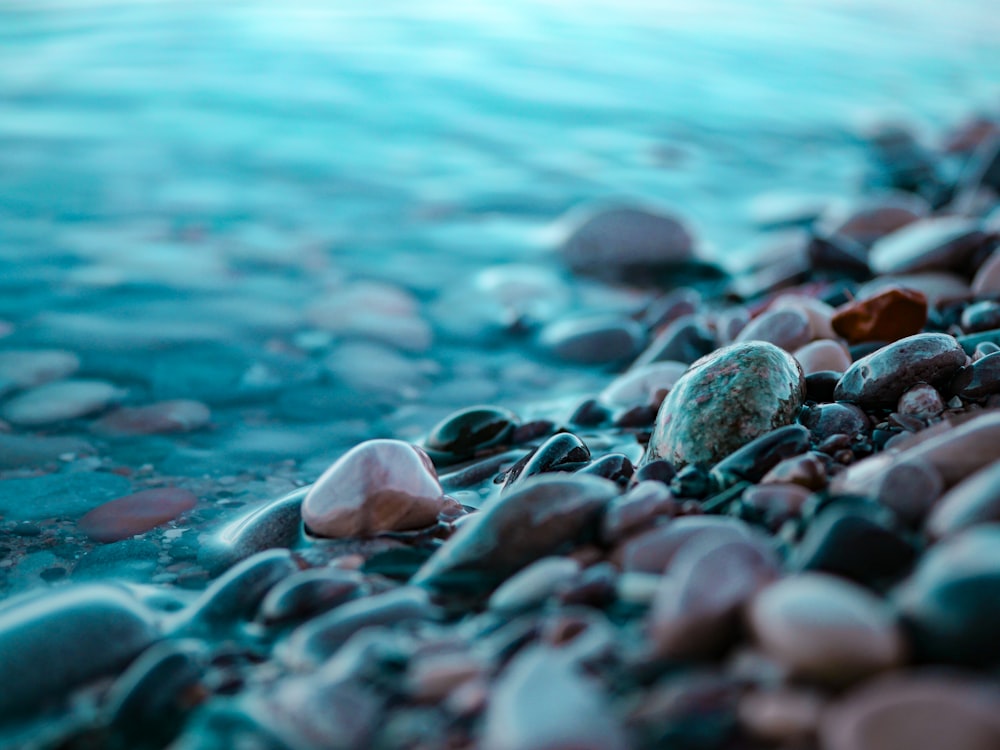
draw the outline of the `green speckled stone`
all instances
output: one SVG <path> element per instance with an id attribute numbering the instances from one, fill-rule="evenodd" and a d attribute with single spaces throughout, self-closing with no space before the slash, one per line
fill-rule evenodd
<path id="1" fill-rule="evenodd" d="M 792 423 L 803 403 L 805 392 L 805 379 L 800 366 L 790 354 L 769 343 L 754 341 L 728 346 L 698 360 L 678 382 L 661 405 L 645 460 L 668 459 L 677 468 L 692 464 L 707 469 L 754 439 L 776 428 Z"/>

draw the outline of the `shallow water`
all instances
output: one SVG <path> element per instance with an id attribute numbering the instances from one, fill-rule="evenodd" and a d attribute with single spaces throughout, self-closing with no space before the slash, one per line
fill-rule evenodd
<path id="1" fill-rule="evenodd" d="M 55 348 L 75 353 L 82 361 L 76 377 L 106 381 L 119 389 L 112 401 L 137 406 L 170 399 L 195 399 L 213 410 L 209 427 L 189 434 L 116 438 L 96 427 L 93 417 L 10 430 L 21 441 L 6 447 L 0 494 L 6 532 L 3 586 L 19 591 L 95 568 L 103 575 L 128 559 L 129 575 L 171 582 L 184 575 L 184 558 L 135 541 L 112 553 L 75 533 L 78 516 L 111 497 L 154 486 L 177 485 L 194 490 L 202 502 L 179 528 L 194 528 L 231 509 L 311 481 L 341 451 L 370 436 L 417 437 L 451 409 L 479 401 L 517 406 L 594 394 L 607 379 L 601 368 L 568 366 L 542 356 L 529 331 L 504 331 L 519 314 L 541 322 L 575 309 L 631 313 L 646 296 L 569 280 L 552 257 L 564 212 L 589 201 L 619 199 L 667 206 L 690 221 L 706 254 L 730 266 L 757 236 L 749 202 L 757 194 L 786 191 L 843 201 L 865 173 L 858 131 L 867 121 L 903 116 L 930 139 L 961 115 L 996 103 L 1000 72 L 992 3 L 793 2 L 660 4 L 639 2 L 390 3 L 374 8 L 316 3 L 4 2 L 0 9 L 0 348 Z M 537 288 L 502 304 L 483 268 L 526 263 Z M 80 564 L 80 554 L 98 555 L 97 565 Z M 74 486 L 75 504 L 56 501 Z"/>

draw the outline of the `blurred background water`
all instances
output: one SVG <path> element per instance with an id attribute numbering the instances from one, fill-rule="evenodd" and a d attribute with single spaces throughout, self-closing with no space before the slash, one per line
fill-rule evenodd
<path id="1" fill-rule="evenodd" d="M 315 2 L 102 2 L 0 0 L 0 332 L 4 349 L 56 348 L 81 358 L 76 376 L 111 383 L 124 404 L 143 405 L 181 397 L 212 408 L 212 430 L 178 438 L 150 438 L 95 448 L 100 465 L 152 466 L 160 475 L 216 475 L 294 458 L 308 477 L 339 451 L 371 435 L 415 436 L 455 407 L 482 401 L 513 403 L 596 388 L 605 375 L 533 359 L 524 340 L 493 336 L 512 306 L 529 305 L 540 319 L 572 306 L 628 311 L 635 296 L 569 281 L 552 259 L 563 212 L 592 200 L 620 199 L 663 205 L 689 220 L 706 254 L 728 264 L 754 236 L 751 200 L 762 193 L 787 192 L 838 199 L 853 193 L 865 168 L 858 132 L 870 121 L 900 118 L 929 140 L 962 116 L 998 105 L 1000 16 L 991 0 L 934 3 L 905 0 L 721 1 L 574 0 Z M 91 433 L 90 422 L 43 426 L 42 434 Z M 30 461 L 5 469 L 38 472 Z"/>

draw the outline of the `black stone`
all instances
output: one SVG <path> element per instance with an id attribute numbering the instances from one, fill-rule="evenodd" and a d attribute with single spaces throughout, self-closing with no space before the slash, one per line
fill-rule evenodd
<path id="1" fill-rule="evenodd" d="M 806 390 L 806 400 L 821 403 L 825 403 L 832 402 L 835 388 L 843 373 L 835 371 L 820 371 L 809 374 L 805 378 Z"/>
<path id="2" fill-rule="evenodd" d="M 728 487 L 742 480 L 756 482 L 763 478 L 765 474 L 784 459 L 806 452 L 809 448 L 809 431 L 800 425 L 787 425 L 771 431 L 753 440 L 719 462 L 711 469 L 710 475 L 718 488 Z"/>
<path id="3" fill-rule="evenodd" d="M 1000 351 L 986 356 L 961 369 L 952 380 L 948 388 L 948 393 L 953 396 L 958 396 L 964 399 L 979 400 L 996 393 L 1000 393 Z"/>
<path id="4" fill-rule="evenodd" d="M 501 445 L 508 441 L 520 421 L 516 414 L 506 409 L 490 406 L 478 406 L 463 409 L 450 415 L 436 425 L 430 432 L 425 442 L 427 448 L 439 453 L 450 454 L 457 460 L 469 457 L 481 450 Z"/>

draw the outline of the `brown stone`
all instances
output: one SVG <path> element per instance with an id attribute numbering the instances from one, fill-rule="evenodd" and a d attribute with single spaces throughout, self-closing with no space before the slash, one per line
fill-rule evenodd
<path id="1" fill-rule="evenodd" d="M 161 525 L 192 509 L 197 503 L 197 496 L 187 490 L 176 488 L 160 488 L 141 491 L 134 494 L 118 498 L 95 508 L 79 519 L 78 528 L 93 540 L 106 543 L 126 539 Z"/>
<path id="2" fill-rule="evenodd" d="M 850 302 L 838 308 L 832 320 L 833 329 L 852 344 L 870 341 L 892 342 L 920 332 L 927 321 L 927 298 L 922 292 L 900 287 L 887 290 L 868 298 Z"/>
<path id="3" fill-rule="evenodd" d="M 960 482 L 940 498 L 927 520 L 927 531 L 934 539 L 950 536 L 964 529 L 980 524 L 1000 521 L 1000 462 L 989 465 Z"/>

